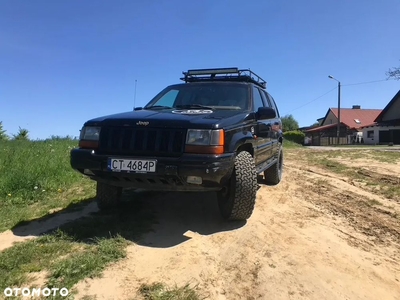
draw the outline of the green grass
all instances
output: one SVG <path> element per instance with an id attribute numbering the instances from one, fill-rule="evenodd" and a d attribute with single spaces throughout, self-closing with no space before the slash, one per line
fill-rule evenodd
<path id="1" fill-rule="evenodd" d="M 139 292 L 145 300 L 195 300 L 206 299 L 200 297 L 196 291 L 188 284 L 181 287 L 176 286 L 172 288 L 167 287 L 161 283 L 154 283 L 149 285 L 144 284 L 139 288 Z"/>
<path id="2" fill-rule="evenodd" d="M 76 283 L 85 278 L 90 277 L 99 277 L 106 266 L 111 263 L 125 257 L 126 256 L 125 247 L 127 245 L 127 241 L 120 237 L 108 239 L 104 238 L 95 240 L 95 243 L 89 246 L 85 246 L 83 250 L 70 256 L 69 258 L 53 263 L 50 269 L 50 274 L 47 287 L 52 288 L 56 287 L 61 288 L 65 287 L 70 290 Z"/>
<path id="3" fill-rule="evenodd" d="M 286 149 L 290 149 L 303 148 L 303 146 L 302 145 L 288 140 L 284 140 L 283 144 L 283 148 Z"/>
<path id="4" fill-rule="evenodd" d="M 0 252 L 0 290 L 3 290 L 7 287 L 17 286 L 19 287 L 28 281 L 28 274 L 32 272 L 38 272 L 44 269 L 48 265 L 50 260 L 57 258 L 59 256 L 70 252 L 73 246 L 68 238 L 62 234 L 58 234 L 58 235 L 42 237 L 25 243 L 19 243 L 13 247 Z"/>
<path id="5" fill-rule="evenodd" d="M 102 272 L 108 265 L 121 259 L 126 256 L 126 246 L 141 237 L 143 233 L 150 231 L 155 219 L 151 210 L 147 209 L 143 199 L 130 200 L 127 195 L 120 209 L 107 213 L 99 212 L 66 224 L 36 239 L 16 244 L 12 247 L 0 252 L 0 291 L 8 287 L 14 287 L 29 286 L 32 282 L 32 274 L 44 271 L 47 275 L 44 285 L 49 288 L 68 288 L 72 294 L 74 285 L 84 278 L 101 276 Z"/>
<path id="6" fill-rule="evenodd" d="M 370 159 L 379 162 L 393 163 L 394 162 L 400 162 L 400 151 L 390 151 L 379 149 L 361 149 L 363 148 L 355 149 L 356 148 L 349 150 L 331 150 L 329 151 L 313 150 L 313 153 L 318 153 L 318 155 L 322 155 L 329 158 L 336 158 L 340 157 L 346 159 Z"/>
<path id="7" fill-rule="evenodd" d="M 335 158 L 339 157 L 353 159 L 358 159 L 365 158 L 365 151 L 349 150 L 337 150 L 333 151 L 330 151 L 326 153 L 326 157 L 331 158 Z"/>
<path id="8" fill-rule="evenodd" d="M 340 145 L 332 144 L 334 145 L 329 145 L 329 147 L 346 148 L 361 148 L 359 149 L 368 148 L 387 148 L 390 146 L 386 145 L 382 145 L 364 144 L 348 144 Z"/>
<path id="9" fill-rule="evenodd" d="M 373 151 L 369 153 L 372 158 L 377 161 L 382 162 L 389 163 L 393 163 L 400 162 L 400 151 Z"/>
<path id="10" fill-rule="evenodd" d="M 151 211 L 145 207 L 137 194 L 135 201 L 123 201 L 122 208 L 108 213 L 97 213 L 68 223 L 35 239 L 17 244 L 0 252 L 0 290 L 10 287 L 27 287 L 34 282 L 32 277 L 39 273 L 46 276 L 42 285 L 51 288 L 67 288 L 71 291 L 76 283 L 85 278 L 100 276 L 103 270 L 110 264 L 125 257 L 126 246 L 137 239 L 144 233 L 150 231 L 155 220 Z M 56 138 L 52 140 L 42 141 L 4 141 L 0 142 L 0 213 L 0 232 L 24 224 L 28 225 L 31 220 L 36 219 L 44 220 L 62 212 L 80 209 L 95 196 L 95 183 L 71 168 L 70 163 L 70 150 L 77 146 L 77 142 L 69 139 Z M 124 200 L 128 200 L 130 194 L 124 194 Z"/>
<path id="11" fill-rule="evenodd" d="M 379 201 L 374 199 L 370 199 L 366 202 L 367 204 L 367 206 L 380 206 L 383 204 Z"/>
<path id="12" fill-rule="evenodd" d="M 0 189 L 7 202 L 14 204 L 27 204 L 36 202 L 43 198 L 46 193 L 57 192 L 59 189 L 64 190 L 81 178 L 76 172 L 72 171 L 69 162 L 69 158 L 70 150 L 77 145 L 77 141 L 50 140 L 46 141 L 9 141 L 0 143 L 1 150 L 0 155 L 0 172 L 5 175 L 0 178 Z"/>
<path id="13" fill-rule="evenodd" d="M 345 165 L 335 161 L 330 160 L 326 158 L 318 158 L 320 159 L 315 159 L 314 162 L 315 163 L 320 166 L 331 171 L 339 173 L 343 173 L 344 171 L 348 170 L 348 167 Z"/>
<path id="14" fill-rule="evenodd" d="M 0 141 L 0 232 L 10 228 L 20 222 L 43 216 L 53 209 L 65 207 L 69 205 L 94 196 L 94 183 L 72 169 L 70 165 L 70 150 L 77 146 L 77 141 L 65 139 L 57 139 L 42 141 Z"/>
<path id="15" fill-rule="evenodd" d="M 35 272 L 47 271 L 48 277 L 44 286 L 48 288 L 67 288 L 71 295 L 73 292 L 72 288 L 78 281 L 88 277 L 93 277 L 100 276 L 101 272 L 108 264 L 126 256 L 125 247 L 126 242 L 123 238 L 99 239 L 92 245 L 80 245 L 69 237 L 64 235 L 62 232 L 57 235 L 51 235 L 42 237 L 25 243 L 21 243 L 0 253 L 0 289 L 3 290 L 8 287 L 27 287 L 33 278 L 29 275 Z"/>
<path id="16" fill-rule="evenodd" d="M 396 181 L 394 177 L 389 176 L 358 168 L 355 168 L 339 162 L 337 158 L 340 157 L 353 159 L 362 158 L 368 158 L 372 161 L 385 161 L 385 160 L 393 162 L 400 156 L 400 153 L 384 152 L 379 151 L 365 152 L 353 152 L 347 153 L 347 151 L 310 151 L 301 157 L 306 160 L 309 165 L 313 165 L 337 174 L 343 175 L 351 179 L 363 182 L 367 185 L 365 187 L 374 193 L 379 194 L 389 199 L 396 200 L 400 200 L 400 184 Z M 377 203 L 372 203 L 372 205 L 377 205 Z"/>

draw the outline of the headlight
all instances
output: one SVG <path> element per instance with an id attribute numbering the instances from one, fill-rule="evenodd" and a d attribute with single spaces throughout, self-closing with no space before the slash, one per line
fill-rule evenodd
<path id="1" fill-rule="evenodd" d="M 83 127 L 81 131 L 80 138 L 82 140 L 98 141 L 99 139 L 100 131 L 100 127 L 86 126 L 88 127 Z"/>
<path id="2" fill-rule="evenodd" d="M 225 139 L 224 130 L 221 129 L 217 130 L 205 130 L 189 129 L 187 132 L 185 152 L 187 153 L 204 154 L 220 154 L 224 153 L 224 149 Z"/>
<path id="3" fill-rule="evenodd" d="M 215 146 L 219 145 L 223 145 L 223 134 L 224 134 L 223 130 L 203 130 L 189 129 L 187 133 L 186 144 L 189 145 L 204 145 L 204 146 L 208 145 Z"/>

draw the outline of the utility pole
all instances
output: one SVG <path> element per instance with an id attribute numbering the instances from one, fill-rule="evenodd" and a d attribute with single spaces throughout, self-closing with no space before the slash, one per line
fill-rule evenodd
<path id="1" fill-rule="evenodd" d="M 341 85 L 340 81 L 339 81 L 332 76 L 330 74 L 328 77 L 332 79 L 337 81 L 338 83 L 338 114 L 337 131 L 337 145 L 339 145 L 340 141 L 340 104 L 341 98 L 340 100 L 341 94 Z"/>
<path id="2" fill-rule="evenodd" d="M 339 80 L 338 82 L 338 121 L 337 138 L 337 145 L 341 144 L 340 143 L 340 126 L 341 118 L 340 120 L 341 114 L 340 114 L 341 112 L 340 106 L 341 98 L 340 100 L 341 94 L 341 84 Z"/>

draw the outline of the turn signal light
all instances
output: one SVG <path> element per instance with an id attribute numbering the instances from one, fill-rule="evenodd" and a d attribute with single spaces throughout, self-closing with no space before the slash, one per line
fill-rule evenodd
<path id="1" fill-rule="evenodd" d="M 186 145 L 185 150 L 186 153 L 206 154 L 223 154 L 224 152 L 224 146 L 206 146 L 190 145 Z"/>
<path id="2" fill-rule="evenodd" d="M 98 145 L 98 141 L 92 141 L 80 140 L 78 144 L 80 148 L 85 149 L 97 149 Z"/>

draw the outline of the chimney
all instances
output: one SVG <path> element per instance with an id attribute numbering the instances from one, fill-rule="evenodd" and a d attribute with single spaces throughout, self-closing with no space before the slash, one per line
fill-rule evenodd
<path id="1" fill-rule="evenodd" d="M 361 109 L 361 106 L 359 105 L 353 105 L 352 109 Z"/>

